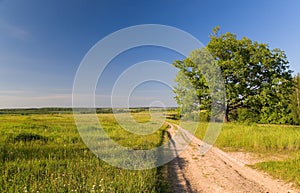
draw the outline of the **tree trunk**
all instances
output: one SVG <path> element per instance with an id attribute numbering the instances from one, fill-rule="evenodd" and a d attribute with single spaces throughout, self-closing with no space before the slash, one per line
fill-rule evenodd
<path id="1" fill-rule="evenodd" d="M 229 122 L 229 117 L 228 116 L 229 112 L 227 108 L 224 112 L 223 123 L 225 123 Z"/>

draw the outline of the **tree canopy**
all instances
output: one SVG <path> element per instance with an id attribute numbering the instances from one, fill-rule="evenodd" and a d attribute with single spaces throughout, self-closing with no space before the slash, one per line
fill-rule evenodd
<path id="1" fill-rule="evenodd" d="M 175 61 L 174 66 L 178 68 L 179 72 L 177 78 L 178 87 L 174 88 L 177 96 L 177 102 L 181 108 L 182 105 L 179 87 L 183 88 L 184 86 L 180 80 L 187 79 L 196 91 L 199 110 L 204 109 L 209 110 L 212 96 L 210 86 L 207 80 L 207 69 L 203 69 L 203 63 L 207 62 L 207 51 L 212 59 L 209 65 L 215 64 L 220 69 L 226 92 L 225 107 L 223 108 L 224 122 L 228 122 L 230 113 L 242 108 L 254 111 L 258 113 L 262 113 L 261 119 L 265 119 L 266 122 L 270 122 L 274 119 L 278 120 L 283 117 L 287 110 L 288 101 L 288 97 L 293 90 L 292 72 L 289 68 L 289 63 L 284 52 L 278 48 L 272 49 L 266 44 L 253 41 L 245 37 L 238 39 L 235 34 L 228 32 L 224 34 L 218 34 L 219 27 L 214 30 L 206 47 L 198 50 L 192 51 L 189 57 L 181 61 Z"/>

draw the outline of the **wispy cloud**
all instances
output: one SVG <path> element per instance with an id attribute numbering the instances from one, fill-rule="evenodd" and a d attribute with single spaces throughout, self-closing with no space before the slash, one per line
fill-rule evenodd
<path id="1" fill-rule="evenodd" d="M 12 95 L 23 94 L 27 92 L 28 91 L 20 90 L 0 90 L 0 95 Z"/>
<path id="2" fill-rule="evenodd" d="M 15 38 L 22 40 L 25 40 L 29 38 L 30 36 L 30 35 L 29 31 L 26 30 L 18 26 L 11 24 L 0 19 L 0 27 L 1 31 L 2 31 L 8 35 Z"/>

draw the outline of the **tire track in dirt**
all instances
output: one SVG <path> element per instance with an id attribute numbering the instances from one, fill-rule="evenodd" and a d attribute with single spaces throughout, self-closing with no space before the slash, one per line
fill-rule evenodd
<path id="1" fill-rule="evenodd" d="M 168 164 L 168 179 L 172 189 L 172 192 L 178 193 L 185 192 L 192 193 L 196 192 L 211 193 L 230 193 L 251 192 L 256 193 L 260 192 L 279 193 L 289 193 L 300 192 L 300 191 L 281 181 L 273 179 L 273 178 L 266 174 L 248 167 L 241 162 L 231 157 L 227 154 L 216 147 L 212 147 L 205 155 L 200 155 L 199 148 L 199 144 L 205 145 L 201 140 L 195 137 L 189 132 L 174 124 L 170 124 L 170 129 L 168 129 L 168 137 L 171 142 L 172 147 L 171 148 L 173 152 L 177 157 Z M 189 146 L 183 151 L 182 150 L 181 142 L 172 137 L 179 133 L 187 138 L 192 140 Z"/>

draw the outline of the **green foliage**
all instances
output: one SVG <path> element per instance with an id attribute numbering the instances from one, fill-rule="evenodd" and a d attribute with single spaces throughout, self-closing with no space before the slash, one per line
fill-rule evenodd
<path id="1" fill-rule="evenodd" d="M 196 92 L 189 80 L 186 77 L 186 76 L 183 71 L 179 71 L 175 79 L 175 82 L 177 82 L 177 86 L 174 87 L 174 91 L 176 95 L 175 97 L 176 101 L 180 106 L 180 114 L 185 115 L 186 117 L 190 116 L 186 114 L 190 114 L 194 111 L 198 111 L 199 110 L 199 106 L 200 104 L 197 97 Z"/>
<path id="2" fill-rule="evenodd" d="M 291 96 L 291 102 L 289 106 L 289 108 L 291 111 L 291 117 L 293 124 L 295 124 L 299 125 L 300 123 L 300 91 L 299 93 L 300 85 L 300 74 L 298 73 L 294 78 L 294 82 L 295 88 L 294 86 L 294 91 Z"/>
<path id="3" fill-rule="evenodd" d="M 199 111 L 203 110 L 210 111 L 211 116 L 215 117 L 219 115 L 224 107 L 224 101 L 225 97 L 222 92 L 224 89 L 220 72 L 217 66 L 215 61 L 210 54 L 206 48 L 204 48 L 195 50 L 190 53 L 189 57 L 182 61 L 176 60 L 173 65 L 179 69 L 179 71 L 175 79 L 177 86 L 174 90 L 176 96 L 175 98 L 177 102 L 181 109 L 181 114 L 186 117 L 194 117 L 196 111 L 199 115 Z"/>
<path id="4" fill-rule="evenodd" d="M 200 119 L 199 117 L 200 122 L 206 122 L 210 121 L 211 115 L 211 113 L 209 111 L 203 110 L 201 111 L 200 112 Z"/>
<path id="5" fill-rule="evenodd" d="M 247 123 L 255 123 L 259 122 L 260 118 L 260 113 L 255 110 L 255 109 L 239 108 L 237 111 L 237 121 Z"/>
<path id="6" fill-rule="evenodd" d="M 252 41 L 245 37 L 238 39 L 236 35 L 228 32 L 224 34 L 218 34 L 219 27 L 216 27 L 209 43 L 205 48 L 191 52 L 190 56 L 182 61 L 175 61 L 173 65 L 179 69 L 178 78 L 180 80 L 185 79 L 189 81 L 197 96 L 198 100 L 198 105 L 208 110 L 210 110 L 211 96 L 221 90 L 213 84 L 220 84 L 215 77 L 216 73 L 212 73 L 217 66 L 221 71 L 221 74 L 224 81 L 226 93 L 226 105 L 224 108 L 224 121 L 227 122 L 230 113 L 240 108 L 245 108 L 253 110 L 262 114 L 261 118 L 263 123 L 273 123 L 277 121 L 280 123 L 290 123 L 288 107 L 289 99 L 285 96 L 289 96 L 293 88 L 292 77 L 287 58 L 284 52 L 278 49 L 270 49 L 268 45 Z M 188 93 L 190 86 L 187 87 L 178 80 L 181 89 L 175 90 L 179 106 L 182 105 L 181 97 L 186 95 L 179 93 Z M 210 88 L 212 82 L 214 88 Z M 219 103 L 223 100 L 219 97 Z"/>

